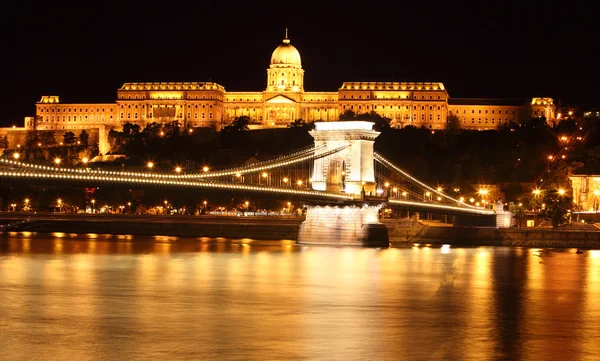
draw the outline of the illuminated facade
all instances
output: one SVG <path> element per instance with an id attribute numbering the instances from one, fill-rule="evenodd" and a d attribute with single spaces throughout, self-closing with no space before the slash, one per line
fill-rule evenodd
<path id="1" fill-rule="evenodd" d="M 525 117 L 544 115 L 548 120 L 555 119 L 553 99 L 547 98 L 535 98 L 529 101 L 513 101 L 497 99 L 451 99 L 444 85 L 436 82 L 344 82 L 336 92 L 308 92 L 304 90 L 304 72 L 299 51 L 290 43 L 286 33 L 283 43 L 274 50 L 267 73 L 267 83 L 264 91 L 250 92 L 226 91 L 224 87 L 212 82 L 167 82 L 125 83 L 117 92 L 116 102 L 101 104 L 88 103 L 84 104 L 62 103 L 58 96 L 43 96 L 37 104 L 35 117 L 26 117 L 25 124 L 26 129 L 51 130 L 70 130 L 96 128 L 119 128 L 125 123 L 136 123 L 142 126 L 154 122 L 162 123 L 176 121 L 186 127 L 212 127 L 218 129 L 240 116 L 248 116 L 251 120 L 251 128 L 284 127 L 296 119 L 311 121 L 336 121 L 343 112 L 365 113 L 373 111 L 391 119 L 393 127 L 402 127 L 410 125 L 432 129 L 445 129 L 449 115 L 456 115 L 460 120 L 461 127 L 469 129 L 491 129 L 510 121 L 519 121 Z"/>
<path id="2" fill-rule="evenodd" d="M 573 203 L 578 206 L 578 209 L 585 211 L 593 211 L 598 212 L 600 209 L 600 175 L 573 175 L 569 177 L 571 181 L 573 193 Z"/>

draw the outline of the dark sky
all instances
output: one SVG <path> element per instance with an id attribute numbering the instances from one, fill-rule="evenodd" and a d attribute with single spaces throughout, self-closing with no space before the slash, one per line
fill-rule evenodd
<path id="1" fill-rule="evenodd" d="M 2 107 L 0 124 L 22 123 L 23 117 L 34 114 L 34 104 L 43 95 L 60 95 L 63 102 L 113 102 L 121 83 L 132 81 L 215 81 L 229 90 L 264 90 L 266 82 L 266 72 L 272 51 L 280 44 L 287 25 L 291 41 L 301 53 L 307 91 L 336 91 L 343 81 L 443 81 L 452 97 L 484 97 L 525 98 L 535 96 L 548 96 L 567 104 L 574 104 L 584 108 L 600 106 L 596 88 L 600 83 L 598 29 L 593 18 L 596 10 L 566 2 L 554 7 L 549 1 L 526 5 L 521 2 L 491 2 L 463 3 L 456 1 L 364 1 L 360 7 L 350 1 L 161 1 L 124 1 L 114 5 L 92 1 L 65 2 L 57 1 L 16 3 L 12 13 L 3 12 L 0 43 Z"/>

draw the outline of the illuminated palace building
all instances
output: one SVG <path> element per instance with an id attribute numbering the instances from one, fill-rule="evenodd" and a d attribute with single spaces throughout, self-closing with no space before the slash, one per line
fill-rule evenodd
<path id="1" fill-rule="evenodd" d="M 311 121 L 337 121 L 341 113 L 350 110 L 356 113 L 375 112 L 391 119 L 392 126 L 399 127 L 410 125 L 435 129 L 445 129 L 449 115 L 458 115 L 462 127 L 470 129 L 491 129 L 510 121 L 519 121 L 525 112 L 532 117 L 544 116 L 549 120 L 554 119 L 554 104 L 551 98 L 536 98 L 525 100 L 450 98 L 444 84 L 435 82 L 344 82 L 336 92 L 308 92 L 304 90 L 304 72 L 299 51 L 290 43 L 287 34 L 282 44 L 273 51 L 267 74 L 266 90 L 254 92 L 227 92 L 223 86 L 212 82 L 161 82 L 125 83 L 117 92 L 116 103 L 92 104 L 61 103 L 59 96 L 43 96 L 36 106 L 36 116 L 24 119 L 26 129 L 51 130 L 65 130 L 97 128 L 117 128 L 126 123 L 136 123 L 142 125 L 154 122 L 162 123 L 176 121 L 186 127 L 214 127 L 218 129 L 240 116 L 249 116 L 252 128 L 284 127 L 296 119 Z"/>

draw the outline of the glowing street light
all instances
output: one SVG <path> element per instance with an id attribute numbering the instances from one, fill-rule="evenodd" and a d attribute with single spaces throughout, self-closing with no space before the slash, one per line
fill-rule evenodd
<path id="1" fill-rule="evenodd" d="M 154 163 L 152 162 L 148 162 L 147 165 L 148 168 L 152 169 L 154 167 Z"/>
<path id="2" fill-rule="evenodd" d="M 61 159 L 57 157 L 57 158 L 54 159 L 54 163 L 58 166 L 61 162 Z"/>
<path id="3" fill-rule="evenodd" d="M 18 159 L 20 158 L 20 154 L 18 152 L 14 152 L 13 154 L 13 158 Z"/>
<path id="4" fill-rule="evenodd" d="M 479 189 L 478 193 L 483 196 L 484 196 L 488 195 L 489 191 L 486 189 Z"/>
<path id="5" fill-rule="evenodd" d="M 390 186 L 390 183 L 389 182 L 385 182 L 384 186 L 386 187 L 386 188 Z"/>
<path id="6" fill-rule="evenodd" d="M 464 197 L 460 197 L 459 200 L 460 203 L 464 203 Z"/>
<path id="7" fill-rule="evenodd" d="M 202 172 L 206 172 L 205 173 L 209 171 L 209 167 L 208 166 L 204 166 L 202 170 L 204 171 Z"/>
<path id="8" fill-rule="evenodd" d="M 437 187 L 437 191 L 440 192 L 444 191 L 443 190 L 443 188 L 441 187 Z"/>
<path id="9" fill-rule="evenodd" d="M 265 172 L 263 172 L 262 175 L 263 178 L 267 178 L 268 174 Z"/>
<path id="10" fill-rule="evenodd" d="M 284 177 L 283 180 L 283 182 L 287 184 L 287 183 L 289 179 L 286 177 Z"/>
<path id="11" fill-rule="evenodd" d="M 559 189 L 558 190 L 558 194 L 560 195 L 564 195 L 565 193 L 565 189 L 561 189 L 563 188 Z"/>
<path id="12" fill-rule="evenodd" d="M 536 196 L 537 196 L 541 194 L 541 190 L 539 189 L 535 189 L 531 192 Z"/>
<path id="13" fill-rule="evenodd" d="M 407 196 L 407 192 L 405 190 L 403 193 L 402 191 L 402 196 L 405 197 Z"/>
<path id="14" fill-rule="evenodd" d="M 297 183 L 298 186 L 301 186 L 303 184 L 302 180 L 298 180 Z"/>
<path id="15" fill-rule="evenodd" d="M 83 157 L 82 160 L 83 163 L 86 164 L 88 163 L 89 159 L 87 157 Z"/>
<path id="16" fill-rule="evenodd" d="M 181 167 L 177 166 L 175 169 L 176 174 L 177 173 L 180 173 L 182 171 Z"/>

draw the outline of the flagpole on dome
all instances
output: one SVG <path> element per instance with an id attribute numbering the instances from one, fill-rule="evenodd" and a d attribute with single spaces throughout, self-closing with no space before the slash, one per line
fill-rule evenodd
<path id="1" fill-rule="evenodd" d="M 283 43 L 288 44 L 290 43 L 290 41 L 288 37 L 288 27 L 285 27 L 285 37 L 283 41 Z"/>

